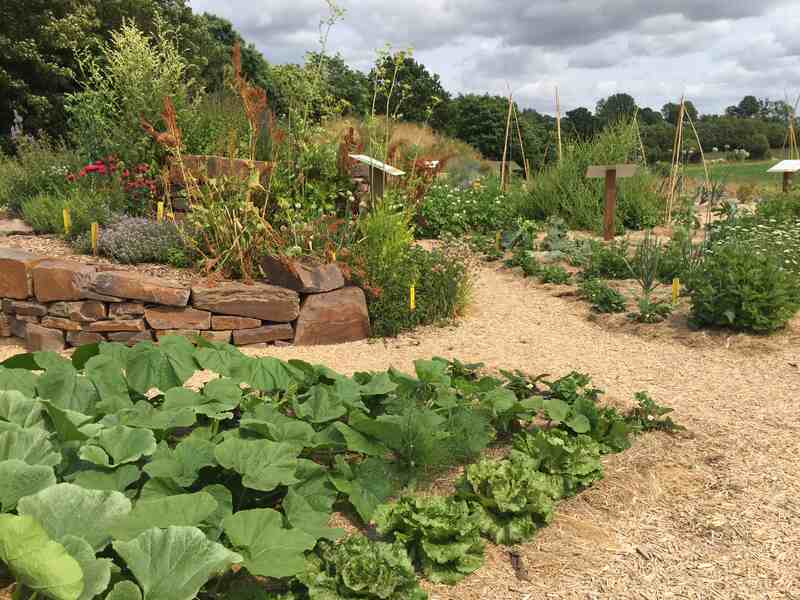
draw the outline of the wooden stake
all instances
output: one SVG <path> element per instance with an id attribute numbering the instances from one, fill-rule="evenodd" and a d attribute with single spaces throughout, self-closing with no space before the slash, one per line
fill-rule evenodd
<path id="1" fill-rule="evenodd" d="M 528 162 L 526 158 L 524 145 L 520 127 L 519 122 L 517 111 L 514 105 L 514 118 L 516 125 L 519 143 L 520 145 L 523 163 L 523 167 L 526 181 L 530 180 L 529 179 L 529 166 Z"/>
<path id="2" fill-rule="evenodd" d="M 613 239 L 615 233 L 614 228 L 617 190 L 616 187 L 616 169 L 607 169 L 605 177 L 605 193 L 604 216 L 604 240 L 608 241 Z"/>
<path id="3" fill-rule="evenodd" d="M 791 180 L 791 175 L 793 175 L 789 172 L 783 172 L 783 180 L 782 189 L 783 193 L 788 193 L 789 191 L 790 184 Z"/>
<path id="4" fill-rule="evenodd" d="M 556 113 L 557 137 L 558 161 L 560 164 L 562 157 L 562 147 L 561 124 L 560 101 L 558 89 L 557 85 L 555 89 Z"/>
<path id="5" fill-rule="evenodd" d="M 512 111 L 512 94 L 509 92 L 508 101 L 508 109 L 507 120 L 501 167 L 501 188 L 504 192 L 506 188 L 506 163 L 510 132 Z"/>

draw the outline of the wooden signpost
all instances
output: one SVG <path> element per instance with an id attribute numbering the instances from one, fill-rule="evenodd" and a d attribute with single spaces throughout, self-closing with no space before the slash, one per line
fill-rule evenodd
<path id="1" fill-rule="evenodd" d="M 782 187 L 783 193 L 788 193 L 791 180 L 792 174 L 800 170 L 800 160 L 784 160 L 771 167 L 766 173 L 783 173 L 783 178 Z"/>
<path id="2" fill-rule="evenodd" d="M 386 175 L 393 176 L 403 176 L 405 172 L 369 156 L 363 155 L 350 154 L 349 157 L 356 161 L 364 164 L 369 167 L 369 175 L 370 193 L 373 204 L 377 199 L 382 197 L 384 192 L 384 183 Z"/>
<path id="3" fill-rule="evenodd" d="M 614 225 L 616 208 L 617 192 L 617 179 L 631 177 L 636 171 L 637 165 L 631 164 L 618 164 L 616 165 L 595 165 L 588 167 L 586 174 L 586 178 L 605 178 L 604 222 L 603 234 L 606 241 L 613 239 L 614 235 Z"/>

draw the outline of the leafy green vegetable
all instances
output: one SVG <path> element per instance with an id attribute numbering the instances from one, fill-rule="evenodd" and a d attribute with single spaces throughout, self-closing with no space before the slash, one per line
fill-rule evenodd
<path id="1" fill-rule="evenodd" d="M 68 554 L 64 546 L 52 540 L 41 526 L 32 517 L 0 514 L 0 561 L 5 564 L 18 583 L 35 592 L 56 600 L 80 600 L 84 587 L 84 576 L 80 564 Z"/>
<path id="2" fill-rule="evenodd" d="M 131 540 L 143 532 L 152 528 L 166 528 L 171 525 L 188 526 L 198 526 L 217 510 L 217 503 L 213 496 L 205 492 L 199 492 L 191 494 L 179 494 L 159 498 L 139 500 L 127 514 L 120 515 L 110 526 L 115 540 Z"/>
<path id="3" fill-rule="evenodd" d="M 475 464 L 467 466 L 464 474 L 457 484 L 458 497 L 473 502 L 478 514 L 482 533 L 499 544 L 513 544 L 522 542 L 532 537 L 538 526 L 549 523 L 553 515 L 554 503 L 561 495 L 561 480 L 537 471 L 536 462 L 518 453 L 509 459 L 497 460 L 484 459 Z"/>
<path id="4" fill-rule="evenodd" d="M 194 527 L 182 527 L 172 526 L 166 529 L 149 529 L 130 541 L 115 541 L 112 548 L 123 559 L 143 591 L 143 600 L 192 600 L 209 579 L 226 571 L 234 564 L 241 563 L 244 558 L 219 544 L 208 540 L 201 530 Z"/>
<path id="5" fill-rule="evenodd" d="M 141 394 L 146 394 L 149 390 L 154 388 L 164 392 L 174 387 L 180 387 L 196 371 L 197 366 L 193 358 L 194 348 L 185 338 L 178 336 L 168 336 L 161 339 L 158 346 L 151 342 L 141 342 L 134 347 L 127 358 L 126 369 L 127 378 L 131 388 Z"/>
<path id="6" fill-rule="evenodd" d="M 467 502 L 450 497 L 434 497 L 424 498 L 402 497 L 397 503 L 380 507 L 372 517 L 380 534 L 393 536 L 393 540 L 405 545 L 413 562 L 419 565 L 426 577 L 432 582 L 453 585 L 483 565 L 483 544 L 480 538 L 480 525 Z"/>
<path id="7" fill-rule="evenodd" d="M 298 481 L 294 475 L 297 465 L 297 459 L 299 451 L 295 445 L 284 443 L 278 443 L 267 440 L 249 440 L 234 438 L 229 438 L 215 448 L 215 457 L 218 463 L 225 468 L 234 470 L 242 476 L 242 482 L 245 487 L 263 491 L 271 491 L 279 485 L 289 485 Z"/>
<path id="8" fill-rule="evenodd" d="M 55 451 L 49 439 L 49 434 L 44 430 L 36 428 L 24 430 L 15 425 L 16 429 L 0 430 L 0 460 L 19 459 L 30 465 L 41 465 L 55 467 L 61 462 L 62 458 L 60 454 Z"/>
<path id="9" fill-rule="evenodd" d="M 600 444 L 587 435 L 570 436 L 567 432 L 556 429 L 550 430 L 539 430 L 533 433 L 522 433 L 514 438 L 514 449 L 527 455 L 541 472 L 561 477 L 563 481 L 563 496 L 572 495 L 593 482 L 602 478 L 603 470 L 599 459 L 600 453 Z"/>
<path id="10" fill-rule="evenodd" d="M 384 461 L 374 458 L 369 458 L 355 465 L 348 464 L 341 456 L 337 456 L 335 468 L 330 476 L 330 480 L 339 492 L 345 494 L 364 522 L 369 522 L 375 509 L 389 498 L 395 489 L 395 485 L 389 466 Z"/>
<path id="11" fill-rule="evenodd" d="M 96 558 L 95 552 L 86 540 L 75 536 L 67 535 L 61 541 L 66 550 L 79 564 L 83 573 L 84 587 L 78 600 L 91 600 L 106 590 L 110 581 L 113 562 L 107 558 Z"/>
<path id="12" fill-rule="evenodd" d="M 361 536 L 352 536 L 337 544 L 321 542 L 319 546 L 319 555 L 310 559 L 306 572 L 300 574 L 298 578 L 308 589 L 309 600 L 347 600 L 370 599 L 393 600 L 427 600 L 428 595 L 418 587 L 412 564 L 402 544 L 392 544 L 371 541 Z"/>
<path id="13" fill-rule="evenodd" d="M 0 512 L 8 512 L 14 509 L 21 498 L 31 495 L 56 484 L 56 478 L 52 467 L 41 465 L 30 465 L 17 459 L 0 461 Z"/>
<path id="14" fill-rule="evenodd" d="M 81 459 L 103 467 L 116 467 L 123 464 L 137 461 L 143 456 L 152 455 L 156 450 L 156 441 L 153 432 L 149 430 L 124 426 L 117 426 L 103 430 L 80 449 L 79 455 Z"/>

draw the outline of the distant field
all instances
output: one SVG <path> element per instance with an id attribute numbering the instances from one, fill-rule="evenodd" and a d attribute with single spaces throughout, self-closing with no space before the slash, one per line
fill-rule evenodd
<path id="1" fill-rule="evenodd" d="M 767 169 L 776 163 L 779 159 L 768 159 L 770 160 L 716 163 L 708 165 L 710 175 L 712 179 L 723 181 L 727 185 L 756 184 L 766 186 L 778 186 L 782 183 L 780 174 L 766 174 Z M 698 164 L 686 165 L 685 172 L 686 176 L 698 179 L 704 179 L 704 171 L 702 165 Z"/>

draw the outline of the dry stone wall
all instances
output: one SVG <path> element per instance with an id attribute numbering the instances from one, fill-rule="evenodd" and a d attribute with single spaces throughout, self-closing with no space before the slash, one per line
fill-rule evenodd
<path id="1" fill-rule="evenodd" d="M 363 339 L 370 335 L 370 325 L 363 290 L 347 286 L 337 265 L 314 267 L 266 259 L 263 267 L 270 283 L 223 282 L 213 286 L 201 285 L 188 286 L 132 271 L 119 270 L 110 265 L 95 265 L 35 255 L 18 249 L 0 248 L 0 337 L 15 336 L 24 340 L 30 350 L 56 350 L 103 341 L 114 341 L 132 344 L 144 340 L 156 340 L 170 334 L 193 336 L 244 346 L 294 343 L 298 345 L 336 344 Z"/>

